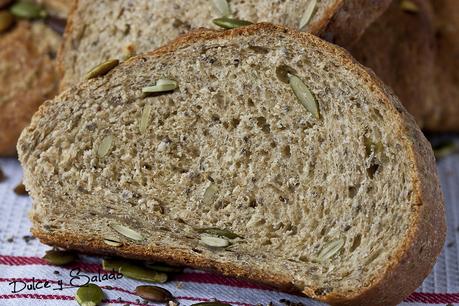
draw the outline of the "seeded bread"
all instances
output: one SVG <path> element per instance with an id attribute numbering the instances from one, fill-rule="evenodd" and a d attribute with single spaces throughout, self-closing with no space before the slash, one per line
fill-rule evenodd
<path id="1" fill-rule="evenodd" d="M 43 243 L 88 252 L 162 261 L 218 271 L 225 274 L 264 282 L 286 290 L 298 290 L 315 299 L 338 305 L 395 305 L 416 288 L 428 274 L 444 242 L 445 226 L 443 202 L 430 145 L 398 100 L 382 83 L 344 51 L 310 34 L 297 32 L 278 26 L 261 24 L 229 31 L 197 31 L 151 53 L 132 58 L 103 76 L 77 84 L 43 105 L 23 133 L 18 144 L 19 158 L 23 166 L 25 183 L 33 200 L 32 231 Z M 226 229 L 244 238 L 233 239 L 227 248 L 207 248 L 196 229 L 211 227 Z M 295 75 L 312 93 L 319 108 L 319 116 L 314 116 L 301 104 L 288 82 Z M 163 78 L 176 81 L 179 87 L 172 92 L 146 96 L 141 91 Z M 133 230 L 128 240 L 115 229 L 121 225 Z M 103 243 L 108 237 L 123 244 L 117 247 Z"/>
<path id="2" fill-rule="evenodd" d="M 16 155 L 16 142 L 22 130 L 30 121 L 33 114 L 45 100 L 51 98 L 58 92 L 58 78 L 55 67 L 57 51 L 61 42 L 61 36 L 65 22 L 59 18 L 66 15 L 66 7 L 72 5 L 70 0 L 53 1 L 47 0 L 39 2 L 46 7 L 49 17 L 44 20 L 17 20 L 11 27 L 0 34 L 0 156 Z M 13 1 L 0 2 L 0 9 L 3 5 L 12 5 Z M 56 5 L 51 8 L 51 3 L 60 3 Z"/>
<path id="3" fill-rule="evenodd" d="M 132 54 L 149 51 L 194 28 L 203 27 L 217 28 L 211 21 L 221 15 L 210 0 L 177 1 L 163 0 L 146 1 L 142 0 L 103 1 L 79 0 L 70 18 L 63 45 L 59 57 L 60 72 L 62 79 L 61 88 L 65 88 L 81 80 L 88 70 L 107 59 L 114 58 L 122 59 Z M 335 42 L 345 46 L 352 44 L 363 32 L 367 26 L 385 10 L 391 0 L 364 1 L 360 0 L 318 0 L 315 10 L 308 25 L 303 28 L 307 31 L 322 35 Z M 260 1 L 230 0 L 229 4 L 233 17 L 254 22 L 263 21 L 287 25 L 294 28 L 298 28 L 306 7 L 313 0 L 282 0 L 264 0 Z"/>
<path id="4" fill-rule="evenodd" d="M 415 118 L 418 124 L 423 128 L 435 112 L 434 108 L 442 108 L 443 103 L 435 100 L 435 78 L 434 73 L 435 49 L 435 36 L 433 22 L 433 11 L 429 1 L 421 0 L 410 0 L 416 7 L 417 11 L 408 11 L 403 5 L 407 0 L 395 0 L 387 11 L 375 22 L 370 26 L 362 37 L 351 49 L 351 54 L 361 63 L 370 68 L 387 84 L 391 86 L 406 108 Z"/>
<path id="5" fill-rule="evenodd" d="M 58 81 L 54 65 L 56 55 L 61 39 L 60 35 L 41 22 L 19 21 L 15 27 L 6 33 L 0 35 L 0 152 L 0 156 L 16 154 L 16 142 L 23 128 L 29 123 L 32 116 L 43 101 L 54 96 L 58 88 Z"/>
<path id="6" fill-rule="evenodd" d="M 458 87 L 459 73 L 459 2 L 454 0 L 432 0 L 431 2 L 434 7 L 437 44 L 436 68 L 434 75 L 436 81 L 435 85 L 437 90 L 435 100 L 436 102 L 431 111 L 431 115 L 425 125 L 430 129 L 437 131 L 450 131 L 459 132 L 459 87 Z"/>

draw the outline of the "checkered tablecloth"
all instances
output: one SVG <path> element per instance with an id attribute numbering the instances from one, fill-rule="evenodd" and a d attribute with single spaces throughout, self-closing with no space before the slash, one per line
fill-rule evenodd
<path id="1" fill-rule="evenodd" d="M 75 288 L 59 289 L 70 284 L 72 270 L 79 269 L 81 273 L 90 277 L 98 275 L 100 268 L 100 258 L 82 256 L 79 262 L 64 268 L 47 265 L 41 258 L 49 248 L 29 235 L 30 222 L 27 217 L 31 202 L 27 196 L 18 196 L 12 190 L 21 180 L 21 169 L 16 159 L 0 159 L 0 166 L 8 178 L 0 185 L 0 305 L 78 305 L 74 300 Z M 402 305 L 442 305 L 459 303 L 459 155 L 452 155 L 438 162 L 438 167 L 447 205 L 448 234 L 444 250 L 438 260 L 433 271 L 424 282 Z M 169 282 L 162 286 L 170 291 L 177 299 L 180 305 L 190 305 L 194 303 L 216 299 L 235 305 L 255 305 L 260 303 L 265 305 L 271 302 L 275 305 L 282 305 L 281 298 L 294 302 L 300 302 L 306 305 L 323 305 L 303 297 L 282 293 L 261 285 L 205 272 L 185 268 L 183 273 L 176 276 Z M 107 298 L 105 305 L 144 305 L 142 300 L 134 294 L 134 290 L 141 282 L 125 278 L 103 281 L 97 283 L 103 288 Z M 41 288 L 45 281 L 49 282 L 46 288 Z"/>

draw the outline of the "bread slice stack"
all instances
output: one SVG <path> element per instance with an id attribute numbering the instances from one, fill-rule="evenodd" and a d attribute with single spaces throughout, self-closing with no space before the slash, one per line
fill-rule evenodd
<path id="1" fill-rule="evenodd" d="M 319 35 L 342 46 L 350 46 L 359 38 L 367 27 L 384 12 L 392 0 L 377 0 L 368 5 L 368 1 L 356 0 L 313 0 L 283 1 L 261 0 L 257 1 L 235 0 L 192 0 L 186 1 L 174 0 L 136 1 L 126 0 L 114 1 L 102 0 L 98 1 L 86 0 L 77 0 L 73 12 L 70 17 L 66 35 L 59 58 L 62 81 L 61 88 L 66 88 L 75 84 L 82 80 L 88 70 L 106 60 L 113 58 L 122 59 L 157 48 L 180 35 L 197 28 L 202 27 L 218 29 L 213 20 L 224 16 L 253 23 L 266 22 L 280 24 Z"/>
<path id="2" fill-rule="evenodd" d="M 431 147 L 413 120 L 390 90 L 345 51 L 312 35 L 280 26 L 259 24 L 226 31 L 197 30 L 155 51 L 130 58 L 104 75 L 97 68 L 92 79 L 73 85 L 42 106 L 20 138 L 18 148 L 27 187 L 34 203 L 31 215 L 34 235 L 47 244 L 87 252 L 182 264 L 267 283 L 282 289 L 300 291 L 312 298 L 336 305 L 395 305 L 416 288 L 429 273 L 443 245 L 445 233 L 444 208 Z"/>

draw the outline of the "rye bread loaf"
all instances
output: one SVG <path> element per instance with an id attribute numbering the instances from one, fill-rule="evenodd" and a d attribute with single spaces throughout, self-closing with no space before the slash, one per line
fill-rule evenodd
<path id="1" fill-rule="evenodd" d="M 22 134 L 18 145 L 19 157 L 24 169 L 24 181 L 33 200 L 32 231 L 43 243 L 87 252 L 161 261 L 218 271 L 224 274 L 264 282 L 286 290 L 298 290 L 313 298 L 336 305 L 395 305 L 416 288 L 429 273 L 443 245 L 445 234 L 444 208 L 431 146 L 396 97 L 370 72 L 357 63 L 347 52 L 312 35 L 265 23 L 229 31 L 197 31 L 153 52 L 130 59 L 103 76 L 75 85 L 42 105 Z M 238 235 L 227 248 L 209 248 L 204 242 L 210 238 L 195 230 L 212 227 L 229 230 Z M 143 88 L 154 84 L 159 79 L 175 80 L 179 86 L 173 92 L 144 96 Z M 298 96 L 302 98 L 309 88 L 317 103 L 319 114 L 313 115 L 300 103 L 291 86 L 292 80 L 300 81 Z M 126 226 L 141 235 L 131 241 L 113 229 Z M 104 243 L 105 238 L 119 240 L 123 245 L 116 247 Z"/>
<path id="2" fill-rule="evenodd" d="M 434 76 L 436 92 L 435 103 L 431 110 L 431 114 L 426 122 L 426 127 L 431 130 L 438 131 L 450 131 L 459 132 L 459 39 L 459 1 L 451 0 L 432 0 L 431 2 L 434 7 L 437 51 Z"/>
<path id="3" fill-rule="evenodd" d="M 95 1 L 89 0 L 78 0 L 70 18 L 63 45 L 59 55 L 60 71 L 62 78 L 61 88 L 65 88 L 81 80 L 89 69 L 110 58 L 122 59 L 132 53 L 140 53 L 149 51 L 194 28 L 203 27 L 217 28 L 211 21 L 221 15 L 210 0 L 192 0 L 188 1 L 168 0 L 122 0 L 118 1 L 106 0 Z M 316 7 L 308 25 L 303 30 L 321 35 L 334 42 L 343 46 L 351 45 L 363 32 L 367 26 L 381 14 L 389 6 L 390 0 L 318 0 Z M 303 15 L 311 0 L 258 0 L 229 0 L 229 4 L 233 17 L 254 22 L 270 22 L 276 24 L 283 24 L 294 28 L 298 28 Z"/>
<path id="4" fill-rule="evenodd" d="M 435 112 L 435 108 L 439 109 L 443 108 L 443 102 L 435 100 L 435 80 L 434 71 L 436 51 L 435 42 L 435 33 L 433 21 L 433 10 L 430 2 L 423 0 L 408 0 L 414 5 L 415 9 L 409 11 L 404 5 L 409 2 L 405 0 L 395 0 L 386 12 L 368 28 L 362 37 L 350 50 L 351 54 L 362 64 L 372 69 L 387 85 L 391 86 L 405 107 L 415 118 L 420 127 L 435 128 L 432 124 L 426 126 Z"/>
<path id="5" fill-rule="evenodd" d="M 16 142 L 22 130 L 30 121 L 33 114 L 45 100 L 51 98 L 58 92 L 58 78 L 55 67 L 57 51 L 61 42 L 61 35 L 63 31 L 62 21 L 52 14 L 62 16 L 66 13 L 56 7 L 45 20 L 30 20 L 18 19 L 11 27 L 0 34 L 0 156 L 16 155 Z M 70 5 L 70 1 L 61 1 L 60 6 Z M 14 1 L 8 1 L 4 5 L 12 5 Z M 48 1 L 43 1 L 44 6 Z"/>

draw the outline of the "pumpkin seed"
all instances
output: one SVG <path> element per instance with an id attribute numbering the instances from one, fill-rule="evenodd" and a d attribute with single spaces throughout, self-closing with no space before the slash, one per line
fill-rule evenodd
<path id="1" fill-rule="evenodd" d="M 77 255 L 73 253 L 68 251 L 52 250 L 48 250 L 43 258 L 45 260 L 50 264 L 60 266 L 68 264 L 76 260 L 77 259 Z"/>
<path id="2" fill-rule="evenodd" d="M 97 153 L 100 158 L 102 158 L 106 155 L 107 155 L 109 151 L 111 148 L 113 140 L 113 136 L 111 135 L 109 135 L 104 137 L 99 146 L 98 149 Z"/>
<path id="3" fill-rule="evenodd" d="M 317 0 L 309 0 L 307 4 L 303 15 L 300 21 L 299 25 L 299 29 L 301 30 L 308 24 L 312 17 L 317 4 Z"/>
<path id="4" fill-rule="evenodd" d="M 210 205 L 214 202 L 218 189 L 217 185 L 213 183 L 211 183 L 207 188 L 204 193 L 202 201 L 205 206 Z"/>
<path id="5" fill-rule="evenodd" d="M 28 195 L 28 193 L 26 189 L 24 184 L 22 182 L 18 184 L 14 189 L 14 191 L 17 195 L 24 196 Z"/>
<path id="6" fill-rule="evenodd" d="M 172 91 L 176 89 L 178 85 L 176 81 L 167 79 L 159 79 L 154 86 L 149 86 L 142 88 L 142 92 L 145 93 L 155 93 Z"/>
<path id="7" fill-rule="evenodd" d="M 114 68 L 119 65 L 119 60 L 115 59 L 110 59 L 93 68 L 87 73 L 86 78 L 87 80 L 101 76 L 105 75 L 106 74 Z"/>
<path id="8" fill-rule="evenodd" d="M 141 234 L 134 230 L 126 226 L 118 224 L 112 224 L 111 227 L 120 234 L 128 238 L 136 241 L 140 241 L 144 240 L 144 238 Z"/>
<path id="9" fill-rule="evenodd" d="M 222 16 L 230 16 L 231 14 L 231 13 L 228 2 L 227 0 L 213 0 L 214 5 L 215 7 L 219 12 Z"/>
<path id="10" fill-rule="evenodd" d="M 167 281 L 167 274 L 151 270 L 139 265 L 128 263 L 123 263 L 120 267 L 118 271 L 128 278 L 149 282 L 158 283 L 163 283 Z"/>
<path id="11" fill-rule="evenodd" d="M 228 240 L 224 238 L 213 236 L 206 234 L 201 234 L 201 237 L 200 242 L 205 245 L 209 247 L 216 248 L 223 248 L 227 247 L 230 244 Z"/>
<path id="12" fill-rule="evenodd" d="M 325 245 L 319 253 L 317 257 L 317 260 L 321 262 L 326 260 L 330 258 L 340 251 L 343 246 L 344 246 L 345 240 L 343 239 L 338 239 L 330 242 Z"/>
<path id="13" fill-rule="evenodd" d="M 454 141 L 445 141 L 433 146 L 433 148 L 434 154 L 436 159 L 439 160 L 449 155 L 459 152 L 459 148 Z"/>
<path id="14" fill-rule="evenodd" d="M 105 270 L 110 271 L 114 271 L 119 272 L 120 269 L 123 264 L 130 264 L 130 262 L 126 260 L 115 258 L 104 258 L 102 261 L 102 268 Z"/>
<path id="15" fill-rule="evenodd" d="M 213 20 L 213 23 L 218 26 L 227 29 L 232 29 L 241 27 L 251 25 L 252 23 L 248 21 L 236 19 L 226 17 L 222 17 Z"/>
<path id="16" fill-rule="evenodd" d="M 111 246 L 117 247 L 122 245 L 122 242 L 117 239 L 119 238 L 113 237 L 105 237 L 104 239 L 104 243 Z"/>
<path id="17" fill-rule="evenodd" d="M 213 301 L 215 302 L 202 302 L 193 304 L 190 306 L 231 306 L 231 304 L 229 304 L 217 301 Z"/>
<path id="18" fill-rule="evenodd" d="M 309 89 L 303 82 L 300 78 L 295 75 L 289 75 L 289 81 L 290 85 L 296 96 L 301 103 L 315 118 L 320 119 L 320 113 L 318 104 L 315 98 L 312 93 Z"/>
<path id="19" fill-rule="evenodd" d="M 90 284 L 86 285 L 79 288 L 76 293 L 76 299 L 79 305 L 82 306 L 95 306 L 101 304 L 101 303 L 104 298 L 104 294 L 101 288 L 95 284 Z"/>
<path id="20" fill-rule="evenodd" d="M 10 8 L 10 13 L 19 18 L 31 19 L 35 19 L 44 18 L 47 16 L 47 12 L 39 5 L 32 2 L 20 1 L 13 4 Z"/>
<path id="21" fill-rule="evenodd" d="M 212 228 L 200 228 L 202 229 L 197 229 L 195 230 L 199 233 L 203 233 L 215 236 L 224 237 L 229 238 L 227 239 L 244 238 L 226 229 Z"/>
<path id="22" fill-rule="evenodd" d="M 152 110 L 152 106 L 149 104 L 148 104 L 144 106 L 142 113 L 141 118 L 139 122 L 139 129 L 141 133 L 144 133 L 147 129 L 149 125 L 150 121 L 150 115 Z"/>
<path id="23" fill-rule="evenodd" d="M 161 263 L 145 263 L 145 266 L 150 269 L 158 272 L 169 273 L 179 273 L 183 271 L 183 268 L 181 267 L 171 266 Z"/>
<path id="24" fill-rule="evenodd" d="M 173 295 L 167 290 L 163 288 L 155 286 L 151 286 L 143 285 L 144 286 L 140 286 L 136 287 L 135 292 L 138 296 L 148 301 L 156 302 L 160 303 L 165 302 L 167 302 L 174 299 Z"/>
<path id="25" fill-rule="evenodd" d="M 411 13 L 418 13 L 419 11 L 419 7 L 413 1 L 409 0 L 404 0 L 400 2 L 400 7 L 403 11 Z"/>
<path id="26" fill-rule="evenodd" d="M 10 12 L 6 11 L 0 11 L 0 33 L 2 33 L 6 31 L 13 25 L 14 21 L 14 17 Z"/>

